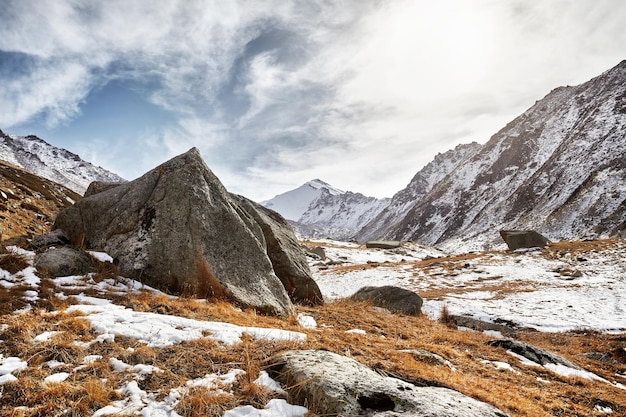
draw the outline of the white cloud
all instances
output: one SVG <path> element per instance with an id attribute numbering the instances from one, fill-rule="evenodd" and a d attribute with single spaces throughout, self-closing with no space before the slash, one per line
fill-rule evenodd
<path id="1" fill-rule="evenodd" d="M 1 13 L 0 50 L 33 55 L 35 64 L 9 78 L 2 78 L 0 125 L 5 131 L 43 114 L 51 126 L 80 117 L 80 106 L 92 89 L 118 77 L 146 84 L 145 98 L 176 115 L 178 125 L 147 129 L 125 138 L 112 138 L 107 145 L 102 138 L 81 148 L 94 152 L 106 149 L 103 165 L 133 177 L 168 158 L 197 145 L 228 187 L 257 199 L 267 198 L 317 176 L 341 188 L 387 197 L 399 189 L 437 152 L 471 140 L 483 141 L 557 85 L 580 83 L 623 60 L 626 33 L 623 29 L 626 11 L 619 0 L 577 1 L 514 1 L 474 0 L 350 2 L 265 1 L 239 2 L 175 0 L 155 2 L 149 1 L 49 1 L 11 0 Z M 141 151 L 129 165 L 128 154 Z M 262 39 L 271 32 L 275 38 Z"/>

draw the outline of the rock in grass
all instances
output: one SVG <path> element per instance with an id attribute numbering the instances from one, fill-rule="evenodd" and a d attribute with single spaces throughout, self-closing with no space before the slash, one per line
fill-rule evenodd
<path id="1" fill-rule="evenodd" d="M 367 286 L 361 288 L 349 298 L 359 301 L 370 301 L 374 305 L 378 307 L 384 308 L 394 313 L 416 316 L 420 314 L 423 301 L 419 295 L 409 290 L 394 286 L 382 286 L 378 287 L 372 286 Z"/>
<path id="2" fill-rule="evenodd" d="M 294 387 L 291 393 L 298 400 L 307 402 L 309 409 L 320 415 L 365 416 L 381 416 L 482 417 L 506 417 L 507 415 L 489 404 L 476 400 L 450 389 L 438 387 L 420 387 L 399 379 L 384 376 L 352 359 L 327 351 L 304 350 L 285 352 L 273 360 L 271 369 L 284 386 Z"/>
<path id="3" fill-rule="evenodd" d="M 230 194 L 203 161 L 198 150 L 194 148 L 187 152 L 168 161 L 133 181 L 125 183 L 92 187 L 85 197 L 58 215 L 53 229 L 62 229 L 73 242 L 84 242 L 85 247 L 106 252 L 118 260 L 121 273 L 171 293 L 207 297 L 228 298 L 245 307 L 250 307 L 270 314 L 287 315 L 292 312 L 291 294 L 295 301 L 321 302 L 320 290 L 311 278 L 303 251 L 294 248 L 299 246 L 290 228 L 275 215 L 244 198 Z"/>

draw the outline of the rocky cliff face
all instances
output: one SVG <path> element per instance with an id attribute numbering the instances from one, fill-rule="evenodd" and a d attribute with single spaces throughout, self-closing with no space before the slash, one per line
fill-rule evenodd
<path id="1" fill-rule="evenodd" d="M 550 239 L 565 239 L 591 235 L 608 236 L 624 229 L 626 224 L 626 60 L 618 66 L 579 86 L 557 88 L 493 136 L 478 152 L 471 154 L 420 198 L 415 198 L 410 208 L 382 233 L 385 237 L 453 247 L 463 243 L 486 247 L 499 243 L 498 229 L 535 228 Z"/>
<path id="2" fill-rule="evenodd" d="M 397 221 L 405 216 L 412 209 L 414 205 L 428 194 L 434 186 L 445 178 L 461 164 L 481 149 L 481 144 L 474 143 L 459 145 L 453 149 L 435 156 L 434 160 L 427 165 L 415 175 L 406 188 L 396 193 L 384 209 L 369 222 L 361 227 L 355 238 L 362 241 L 377 239 L 386 234 L 387 229 L 394 225 Z"/>
<path id="3" fill-rule="evenodd" d="M 92 181 L 124 181 L 119 176 L 83 160 L 79 156 L 64 149 L 58 148 L 33 135 L 25 136 L 8 135 L 0 131 L 0 159 L 32 172 L 40 176 L 63 185 L 77 193 L 82 195 Z"/>

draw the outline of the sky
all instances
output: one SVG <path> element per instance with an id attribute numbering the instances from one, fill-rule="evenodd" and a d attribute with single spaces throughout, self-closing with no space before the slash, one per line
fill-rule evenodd
<path id="1" fill-rule="evenodd" d="M 621 0 L 411 0 L 247 0 L 0 0 L 0 129 L 9 134 L 37 136 L 131 180 L 194 146 L 199 148 L 206 162 L 229 190 L 260 202 L 318 177 L 340 189 L 386 198 L 405 187 L 413 176 L 438 153 L 472 141 L 482 143 L 557 86 L 580 84 L 619 64 L 626 56 L 626 3 Z"/>

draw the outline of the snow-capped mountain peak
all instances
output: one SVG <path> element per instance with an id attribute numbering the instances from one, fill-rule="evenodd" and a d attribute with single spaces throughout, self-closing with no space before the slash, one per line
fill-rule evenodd
<path id="1" fill-rule="evenodd" d="M 0 159 L 18 167 L 22 168 L 45 178 L 58 183 L 82 195 L 92 181 L 121 182 L 123 178 L 105 169 L 85 161 L 79 156 L 65 149 L 56 147 L 33 135 L 26 136 L 8 135 L 0 130 Z"/>
<path id="2" fill-rule="evenodd" d="M 278 212 L 287 219 L 293 221 L 298 221 L 307 210 L 313 201 L 317 200 L 324 192 L 334 195 L 340 195 L 345 193 L 345 192 L 333 187 L 329 184 L 319 179 L 314 179 L 293 190 L 280 194 L 269 200 L 260 203 L 264 206 Z"/>
<path id="3" fill-rule="evenodd" d="M 346 192 L 332 186 L 329 184 L 319 179 L 316 179 L 309 181 L 304 185 L 308 185 L 316 189 L 327 189 L 330 194 L 333 195 L 338 195 L 343 194 Z"/>

